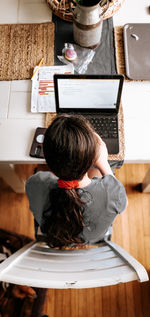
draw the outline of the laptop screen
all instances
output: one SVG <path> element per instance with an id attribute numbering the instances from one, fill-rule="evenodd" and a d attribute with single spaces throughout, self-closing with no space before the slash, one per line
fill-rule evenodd
<path id="1" fill-rule="evenodd" d="M 113 76 L 98 76 L 93 75 L 89 76 L 81 75 L 55 75 L 54 78 L 55 86 L 56 108 L 57 112 L 66 112 L 71 110 L 75 112 L 94 111 L 96 112 L 101 110 L 106 112 L 108 111 L 117 112 L 119 106 L 121 94 L 122 82 L 122 77 L 118 76 L 119 75 Z"/>

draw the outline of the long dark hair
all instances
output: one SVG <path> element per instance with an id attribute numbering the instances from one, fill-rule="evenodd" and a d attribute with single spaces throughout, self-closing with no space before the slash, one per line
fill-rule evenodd
<path id="1" fill-rule="evenodd" d="M 93 129 L 83 116 L 63 114 L 57 116 L 46 130 L 43 146 L 44 154 L 47 163 L 51 171 L 59 178 L 65 180 L 81 180 L 85 174 L 92 165 L 96 156 L 97 146 L 96 137 L 94 136 Z M 63 247 L 73 243 L 78 244 L 84 241 L 78 236 L 83 230 L 84 225 L 83 218 L 83 213 L 85 201 L 83 201 L 80 197 L 79 189 L 66 189 L 57 187 L 55 189 L 51 190 L 50 195 L 51 208 L 52 212 L 50 217 L 44 221 L 44 223 L 41 229 L 47 234 L 47 242 L 50 247 Z"/>

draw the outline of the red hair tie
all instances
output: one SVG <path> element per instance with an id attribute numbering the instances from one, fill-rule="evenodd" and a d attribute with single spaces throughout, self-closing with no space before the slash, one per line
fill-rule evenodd
<path id="1" fill-rule="evenodd" d="M 57 180 L 58 186 L 59 188 L 63 188 L 68 189 L 78 188 L 79 187 L 79 183 L 78 180 L 76 180 L 68 181 L 59 179 Z"/>

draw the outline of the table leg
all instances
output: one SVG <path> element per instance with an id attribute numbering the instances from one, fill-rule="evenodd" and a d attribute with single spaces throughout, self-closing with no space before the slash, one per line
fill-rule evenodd
<path id="1" fill-rule="evenodd" d="M 14 164 L 7 164 L 3 163 L 5 164 L 0 164 L 0 177 L 2 177 L 5 182 L 12 188 L 14 192 L 19 193 L 25 193 L 25 181 L 20 178 L 17 174 L 15 170 Z"/>
<path id="2" fill-rule="evenodd" d="M 149 169 L 145 176 L 143 181 L 142 184 L 142 192 L 145 192 L 150 193 L 150 169 Z"/>

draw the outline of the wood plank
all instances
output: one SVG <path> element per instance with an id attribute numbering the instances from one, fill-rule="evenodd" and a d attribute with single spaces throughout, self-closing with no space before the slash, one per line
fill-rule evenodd
<path id="1" fill-rule="evenodd" d="M 54 293 L 58 290 L 50 289 L 47 291 L 46 300 L 44 304 L 43 313 L 44 314 L 48 314 L 50 316 L 54 316 L 55 312 L 55 302 L 56 294 Z"/>
<path id="2" fill-rule="evenodd" d="M 88 291 L 84 289 L 80 289 L 79 291 L 78 289 L 78 312 L 77 316 L 80 317 L 86 316 L 89 309 L 88 300 Z"/>
<path id="3" fill-rule="evenodd" d="M 109 301 L 111 295 L 110 291 L 110 287 L 103 287 L 102 290 L 102 316 L 105 317 L 110 316 L 111 307 L 110 303 L 110 299 Z"/>
<path id="4" fill-rule="evenodd" d="M 136 317 L 135 305 L 134 296 L 133 286 L 133 282 L 132 282 L 130 283 L 129 283 L 125 285 L 126 301 L 128 316 L 134 316 Z"/>
<path id="5" fill-rule="evenodd" d="M 70 316 L 71 314 L 71 304 L 70 306 L 71 298 L 71 290 L 69 289 L 67 290 L 63 290 L 62 297 L 63 295 L 62 302 L 62 316 Z"/>
<path id="6" fill-rule="evenodd" d="M 94 293 L 94 297 L 93 310 L 95 314 L 94 316 L 97 317 L 102 316 L 103 303 L 102 300 L 102 289 L 104 289 L 99 287 L 94 289 L 93 288 Z"/>
<path id="7" fill-rule="evenodd" d="M 79 307 L 79 303 L 78 299 L 79 297 L 78 290 L 72 290 L 71 288 L 71 295 L 70 302 L 71 308 L 71 312 L 70 316 L 73 317 L 79 316 L 78 315 Z"/>

